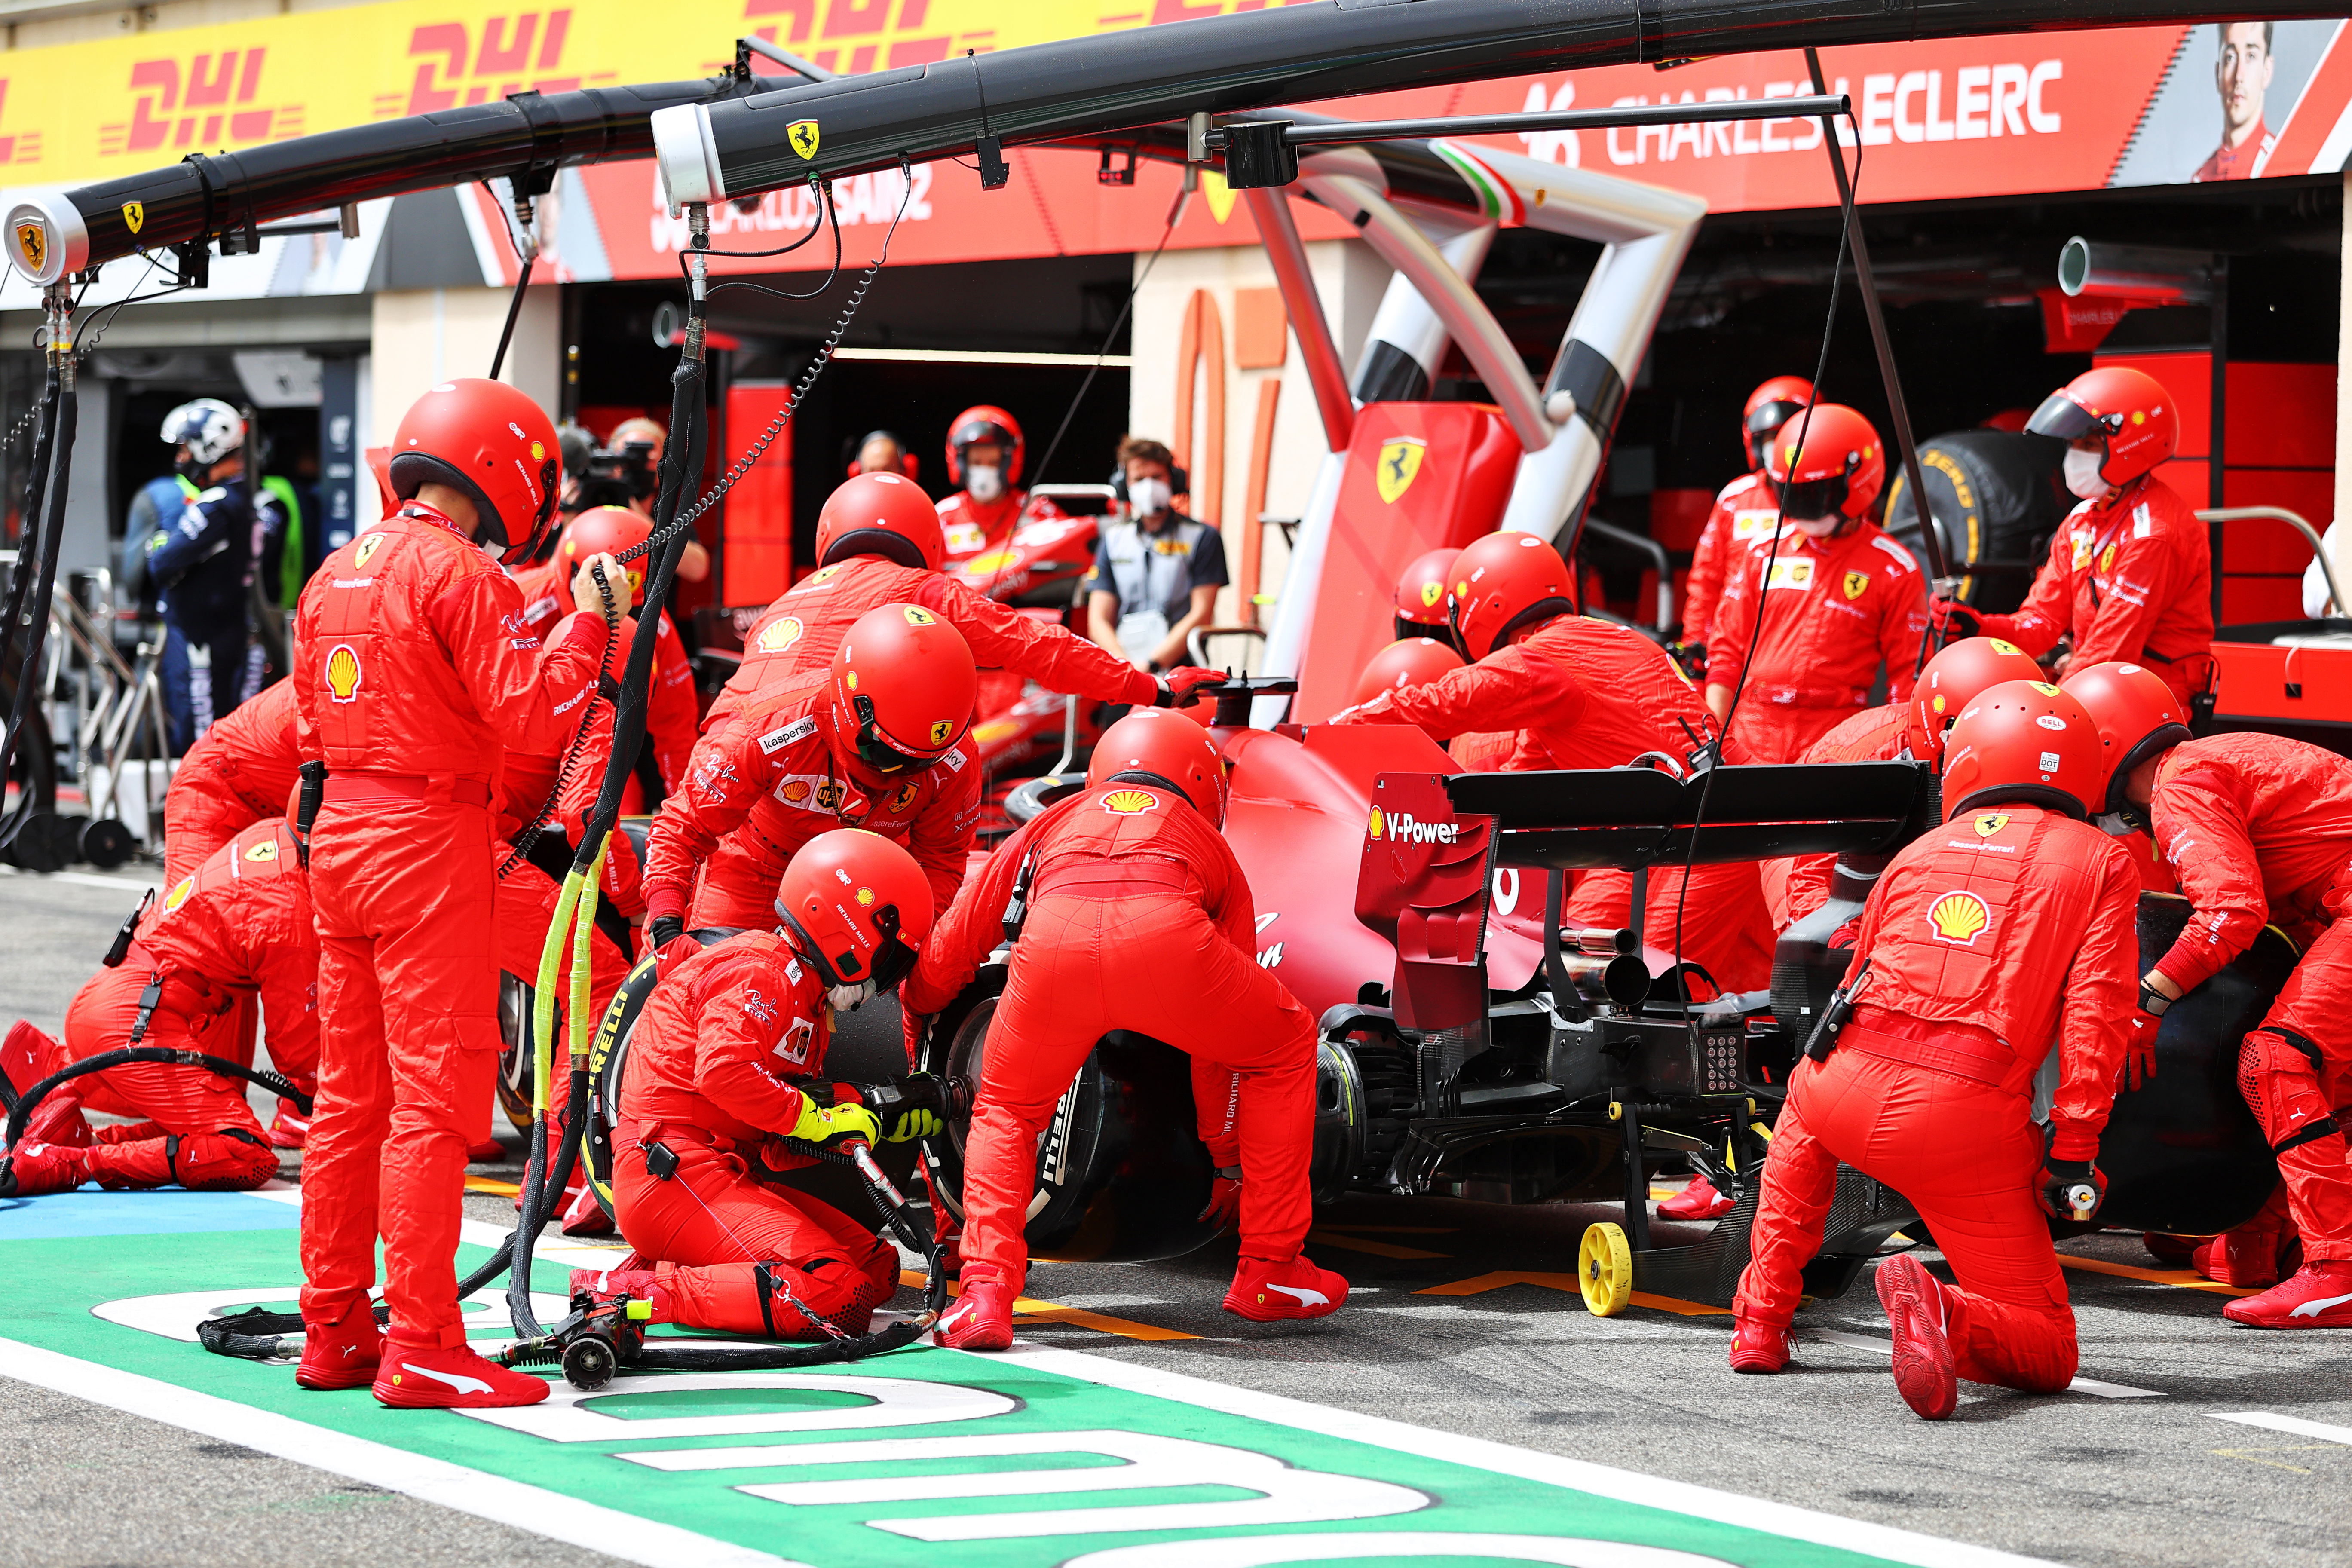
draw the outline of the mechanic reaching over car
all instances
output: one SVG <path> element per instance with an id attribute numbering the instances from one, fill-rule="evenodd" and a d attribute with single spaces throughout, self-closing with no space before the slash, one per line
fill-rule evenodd
<path id="1" fill-rule="evenodd" d="M 1124 520 L 1106 521 L 1098 533 L 1094 562 L 1082 583 L 1087 595 L 1088 634 L 1093 641 L 1143 670 L 1180 670 L 1183 666 L 1191 632 L 1211 622 L 1217 593 L 1229 580 L 1220 531 L 1172 509 L 1178 471 L 1172 453 L 1160 442 L 1129 436 L 1117 451 L 1128 515 Z"/>
<path id="2" fill-rule="evenodd" d="M 1868 520 L 1885 474 L 1885 449 L 1867 418 L 1844 405 L 1820 403 L 1788 421 L 1766 450 L 1766 477 L 1782 501 L 1782 524 L 1734 554 L 1708 639 L 1706 702 L 1719 721 L 1727 721 L 1757 763 L 1792 763 L 1815 741 L 1867 704 L 1883 660 L 1890 699 L 1898 703 L 1909 696 L 1926 631 L 1925 578 L 1909 552 Z"/>
<path id="3" fill-rule="evenodd" d="M 837 828 L 814 837 L 791 858 L 766 922 L 698 952 L 665 973 L 630 1034 L 617 1110 L 613 1174 L 616 1219 L 635 1252 L 613 1270 L 574 1270 L 572 1288 L 603 1300 L 621 1295 L 651 1304 L 651 1321 L 798 1340 L 866 1333 L 872 1311 L 897 1290 L 898 1253 L 869 1226 L 776 1179 L 817 1162 L 783 1142 L 905 1142 L 940 1130 L 947 1102 L 934 1079 L 907 1079 L 886 1126 L 849 1086 L 822 1081 L 830 1029 L 827 993 L 853 987 L 887 993 L 910 970 L 932 925 L 931 892 L 923 871 L 901 846 L 866 831 Z"/>
<path id="4" fill-rule="evenodd" d="M 322 1029 L 318 1100 L 306 1152 L 301 1233 L 305 1342 L 295 1380 L 309 1388 L 373 1387 L 380 1403 L 415 1408 L 534 1404 L 548 1395 L 544 1380 L 497 1367 L 467 1348 L 453 1267 L 469 1128 L 489 1099 L 499 1044 L 497 958 L 480 935 L 494 915 L 491 803 L 504 745 L 547 752 L 560 747 L 590 695 L 625 591 L 619 563 L 601 555 L 583 563 L 573 596 L 596 609 L 572 616 L 547 647 L 523 630 L 521 592 L 486 550 L 528 560 L 553 525 L 561 468 L 553 424 L 528 395 L 496 381 L 465 378 L 438 384 L 408 411 L 395 434 L 387 468 L 397 510 L 331 555 L 303 593 L 293 644 L 304 752 L 330 770 L 310 849 Z M 384 1239 L 389 1336 L 379 1332 L 369 1308 L 378 1234 Z"/>
<path id="5" fill-rule="evenodd" d="M 2338 1110 L 2352 1110 L 2352 1027 L 2345 1008 L 2352 983 L 2352 761 L 2305 742 L 2255 732 L 2190 738 L 2181 705 L 2159 669 L 2110 663 L 2071 674 L 2068 688 L 2095 717 L 2116 764 L 2099 825 L 2115 832 L 2150 831 L 2194 910 L 2177 942 L 2140 979 L 2135 1033 L 2151 1047 L 2163 1012 L 2245 952 L 2267 922 L 2281 926 L 2303 954 L 2261 1024 L 2245 1037 L 2239 1058 L 2239 1087 L 2273 1148 L 2303 1254 L 2300 1269 L 2260 1294 L 2226 1302 L 2222 1315 L 2238 1323 L 2263 1328 L 2352 1327 L 2352 1173 Z M 2200 1271 L 2248 1285 L 2275 1273 L 2275 1250 L 2252 1231 L 2207 1245 L 2196 1255 Z"/>
<path id="6" fill-rule="evenodd" d="M 1513 770 L 1605 768 L 1653 758 L 1681 776 L 1693 754 L 1712 742 L 1717 728 L 1697 693 L 1664 650 L 1633 628 L 1579 616 L 1572 609 L 1568 569 L 1556 548 L 1537 534 L 1498 531 L 1467 545 L 1454 563 L 1450 604 L 1456 634 L 1473 664 L 1430 682 L 1392 690 L 1333 716 L 1332 723 L 1412 723 L 1442 744 L 1470 730 L 1515 729 L 1517 741 L 1507 759 L 1485 763 Z M 1673 950 L 1679 923 L 1685 953 L 1726 991 L 1748 991 L 1769 984 L 1772 934 L 1753 862 L 1693 868 L 1685 902 L 1680 868 L 1654 872 L 1645 908 L 1644 936 L 1654 945 Z M 1565 912 L 1571 922 L 1620 928 L 1631 919 L 1631 877 L 1624 872 L 1597 871 L 1583 875 Z M 1735 741 L 1727 760 L 1748 760 Z"/>
<path id="7" fill-rule="evenodd" d="M 1743 408 L 1741 437 L 1750 470 L 1725 485 L 1716 499 L 1693 554 L 1681 621 L 1682 646 L 1705 660 L 1713 620 L 1733 563 L 1753 542 L 1769 536 L 1779 518 L 1778 490 L 1767 473 L 1766 451 L 1779 430 L 1816 396 L 1812 383 L 1798 375 L 1770 377 L 1752 391 Z"/>
<path id="8" fill-rule="evenodd" d="M 1897 853 L 1867 903 L 1845 992 L 1853 1011 L 1840 1032 L 1821 1031 L 1792 1075 L 1766 1161 L 1728 1358 L 1735 1373 L 1778 1373 L 1790 1361 L 1790 1324 L 1844 1162 L 1905 1194 L 1929 1227 L 1958 1281 L 1946 1287 L 1908 1253 L 1879 1263 L 1874 1282 L 1893 1331 L 1893 1370 L 1899 1394 L 1922 1418 L 1944 1419 L 1956 1408 L 1958 1379 L 2048 1394 L 2067 1388 L 2078 1363 L 2075 1328 L 2047 1221 L 2091 1218 L 2105 1185 L 2095 1158 L 2134 1031 L 2131 1020 L 2138 879 L 2126 852 L 2085 820 L 2104 786 L 2100 736 L 2080 703 L 2046 682 L 1994 685 L 1966 707 L 1946 738 L 1946 823 Z M 2032 1084 L 2054 1042 L 2061 1069 L 2048 1133 L 2032 1120 Z"/>
<path id="9" fill-rule="evenodd" d="M 1957 637 L 1981 632 L 2011 641 L 2037 658 L 2045 658 L 2063 637 L 2072 647 L 2053 667 L 2061 679 L 2069 668 L 2112 661 L 2137 662 L 2153 669 L 2185 704 L 2210 684 L 2213 632 L 2210 536 L 2190 505 L 2155 472 L 2175 451 L 2179 419 L 2175 401 L 2154 377 L 2129 366 L 2109 365 L 2085 372 L 2047 398 L 2027 424 L 2029 432 L 2066 440 L 2063 479 L 2080 502 L 2052 540 L 2051 552 L 2021 608 L 2011 615 L 1980 614 L 1948 599 L 1937 598 L 1931 611 L 1944 635 Z"/>
<path id="10" fill-rule="evenodd" d="M 1008 541 L 1029 503 L 1029 492 L 1021 487 L 1026 444 L 1019 422 L 1001 406 L 980 405 L 963 410 L 950 423 L 946 442 L 948 479 L 960 489 L 937 504 L 935 515 L 943 537 L 946 555 L 959 557 L 978 552 Z M 1060 515 L 1041 503 L 1041 515 Z"/>
<path id="11" fill-rule="evenodd" d="M 1451 617 L 1450 569 L 1460 550 L 1447 548 L 1426 552 L 1407 564 L 1394 595 L 1396 642 L 1378 655 L 1360 676 L 1351 703 L 1367 701 L 1377 693 L 1366 686 L 1381 658 L 1408 658 L 1417 672 L 1406 685 L 1438 677 L 1462 663 Z M 1517 743 L 1514 731 L 1466 731 L 1443 743 L 1465 771 L 1499 771 Z M 1433 640 L 1456 654 L 1456 665 L 1442 667 L 1426 650 L 1407 656 L 1395 651 L 1416 640 Z"/>
<path id="12" fill-rule="evenodd" d="M 1395 639 L 1433 638 L 1452 646 L 1454 639 L 1449 604 L 1450 569 L 1459 549 L 1444 548 L 1425 552 L 1409 563 L 1400 579 L 1393 595 Z"/>
<path id="13" fill-rule="evenodd" d="M 270 1058 L 278 1073 L 309 1092 L 319 1061 L 318 952 L 302 847 L 288 822 L 277 817 L 247 827 L 127 923 L 123 951 L 79 990 L 67 1011 L 63 1047 L 20 1019 L 0 1045 L 0 1068 L 14 1097 L 70 1063 L 136 1045 L 189 1051 L 236 1060 L 236 1003 L 257 997 L 268 1021 Z M 199 1190 L 249 1190 L 278 1175 L 278 1155 L 246 1098 L 244 1081 L 176 1063 L 132 1062 L 69 1080 L 43 1099 L 0 1173 L 0 1197 L 66 1191 L 93 1179 L 107 1188 L 145 1188 L 173 1184 Z M 93 1129 L 83 1118 L 84 1109 L 142 1120 Z"/>
<path id="14" fill-rule="evenodd" d="M 887 603 L 919 605 L 957 627 L 981 667 L 1007 669 L 1050 689 L 1097 702 L 1164 706 L 1181 701 L 1197 686 L 1223 681 L 1221 672 L 1183 666 L 1155 678 L 1055 623 L 1040 622 L 940 573 L 946 553 L 938 514 L 918 486 L 897 475 L 877 473 L 855 477 L 835 489 L 820 513 L 815 540 L 819 568 L 774 601 L 747 637 L 743 662 L 704 716 L 706 735 L 763 689 L 799 682 L 828 667 L 845 632 L 858 617 Z"/>
<path id="15" fill-rule="evenodd" d="M 961 1294 L 935 1331 L 939 1344 L 971 1350 L 1004 1350 L 1028 1263 L 1023 1235 L 1035 1181 L 1037 1143 L 1059 1099 L 1104 1033 L 1137 1029 L 1190 1054 L 1200 1129 L 1216 1172 L 1205 1215 L 1238 1221 L 1242 1256 L 1223 1308 L 1253 1321 L 1322 1317 L 1346 1303 L 1347 1281 L 1306 1258 L 1317 1055 L 1315 1020 L 1255 957 L 1252 892 L 1222 828 L 1226 795 L 1223 761 L 1205 730 L 1185 716 L 1144 710 L 1118 721 L 1093 751 L 1086 788 L 1024 826 L 959 892 L 901 993 L 910 1035 L 955 998 L 1003 937 L 1016 884 L 1026 883 L 1026 901 L 1003 997 L 993 1017 L 964 1154 Z"/>
<path id="16" fill-rule="evenodd" d="M 695 927 L 765 927 L 779 878 L 800 847 L 829 828 L 858 826 L 907 845 L 930 882 L 935 908 L 944 906 L 963 879 L 980 802 L 980 773 L 962 741 L 971 719 L 977 678 L 970 649 L 954 626 L 922 606 L 894 603 L 867 611 L 842 637 L 829 668 L 741 707 L 698 742 L 684 786 L 655 815 L 643 872 L 647 938 L 667 966 L 693 954 L 687 917 Z M 845 1009 L 864 998 L 845 992 L 835 1001 Z"/>

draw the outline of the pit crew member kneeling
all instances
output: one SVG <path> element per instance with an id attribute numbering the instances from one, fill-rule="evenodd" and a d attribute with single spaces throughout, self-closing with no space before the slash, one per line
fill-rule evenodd
<path id="1" fill-rule="evenodd" d="M 774 929 L 743 931 L 699 952 L 663 976 L 632 1034 L 619 1102 L 614 1173 L 616 1219 L 635 1254 L 617 1270 L 575 1270 L 572 1289 L 650 1302 L 653 1321 L 792 1339 L 822 1339 L 866 1333 L 872 1312 L 897 1289 L 898 1254 L 868 1226 L 773 1179 L 816 1162 L 786 1145 L 909 1140 L 939 1130 L 944 1098 L 907 1094 L 887 1127 L 844 1086 L 818 1085 L 829 1034 L 828 989 L 870 985 L 885 992 L 907 974 L 932 925 L 931 894 L 923 871 L 901 846 L 864 830 L 836 829 L 815 837 L 794 855 L 780 882 Z"/>
<path id="2" fill-rule="evenodd" d="M 1238 1216 L 1242 1256 L 1224 1309 L 1256 1321 L 1326 1316 L 1346 1302 L 1347 1281 L 1305 1258 L 1317 1047 L 1313 1018 L 1253 956 L 1254 904 L 1246 879 L 1222 833 L 1225 788 L 1219 752 L 1200 724 L 1181 714 L 1143 710 L 1115 723 L 1095 749 L 1085 791 L 1051 807 L 1007 840 L 957 896 L 901 996 L 909 1016 L 937 1013 L 958 995 L 998 942 L 1016 883 L 1026 877 L 1029 897 L 978 1089 L 965 1155 L 961 1293 L 934 1335 L 940 1345 L 972 1350 L 1005 1350 L 1028 1259 L 1022 1237 L 1034 1184 L 1038 1140 L 1059 1099 L 1100 1037 L 1115 1028 L 1142 1031 L 1192 1056 L 1195 1099 L 1216 1174 L 1207 1213 Z"/>
<path id="3" fill-rule="evenodd" d="M 1832 1037 L 1825 1025 L 1793 1076 L 1766 1163 L 1728 1359 L 1735 1372 L 1779 1373 L 1790 1360 L 1789 1323 L 1803 1289 L 1801 1270 L 1818 1248 L 1841 1161 L 1898 1190 L 1916 1205 L 1959 1280 L 1945 1286 L 1910 1254 L 1880 1264 L 1874 1283 L 1893 1330 L 1893 1371 L 1900 1395 L 1923 1418 L 1944 1419 L 1956 1408 L 1958 1378 L 2045 1394 L 2067 1388 L 2078 1363 L 2075 1328 L 2046 1220 L 2090 1217 L 2105 1184 L 2094 1162 L 2130 1038 L 2138 876 L 2126 851 L 2084 820 L 2101 793 L 2103 764 L 2097 733 L 2080 703 L 2046 683 L 2014 681 L 1990 688 L 1964 710 L 1946 739 L 1947 824 L 1899 852 L 1873 891 L 1857 941 L 1850 1020 Z M 2061 1052 L 2061 1074 L 2048 1131 L 2032 1120 L 2031 1088 L 2053 1040 Z"/>

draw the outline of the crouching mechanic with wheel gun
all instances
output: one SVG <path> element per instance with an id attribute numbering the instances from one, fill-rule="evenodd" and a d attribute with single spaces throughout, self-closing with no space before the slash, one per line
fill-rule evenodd
<path id="1" fill-rule="evenodd" d="M 872 1227 L 775 1179 L 816 1162 L 793 1146 L 906 1141 L 940 1131 L 947 1100 L 936 1079 L 903 1079 L 890 1110 L 879 1116 L 848 1086 L 818 1083 L 831 1029 L 826 994 L 835 987 L 888 989 L 908 973 L 933 924 L 930 889 L 923 871 L 906 848 L 870 831 L 838 828 L 815 837 L 794 855 L 782 877 L 773 930 L 744 931 L 692 955 L 664 974 L 633 1031 L 619 1096 L 614 1176 L 616 1219 L 635 1252 L 618 1269 L 574 1271 L 572 1289 L 601 1302 L 623 1296 L 651 1306 L 649 1321 L 806 1341 L 864 1335 L 873 1311 L 897 1290 L 898 1255 Z"/>
<path id="2" fill-rule="evenodd" d="M 972 1114 L 965 1166 L 962 1291 L 934 1335 L 939 1344 L 971 1350 L 1006 1350 L 1027 1263 L 1023 1231 L 1034 1184 L 1038 1140 L 1056 1103 L 1103 1034 L 1120 1028 L 1149 1034 L 1192 1056 L 1194 1095 L 1217 1173 L 1205 1215 L 1238 1215 L 1242 1257 L 1224 1309 L 1257 1321 L 1326 1316 L 1346 1302 L 1347 1281 L 1306 1259 L 1317 1051 L 1314 1019 L 1253 956 L 1254 905 L 1246 879 L 1222 833 L 1226 783 L 1215 744 L 1192 719 L 1147 709 L 1114 723 L 1094 751 L 1085 791 L 1054 805 L 1013 835 L 960 891 L 901 997 L 910 1020 L 945 1008 L 1001 940 L 1018 883 L 1027 900 Z"/>
<path id="3" fill-rule="evenodd" d="M 2094 1162 L 2132 1033 L 2138 873 L 2127 852 L 2084 820 L 2105 786 L 2100 737 L 2080 702 L 2045 682 L 2012 681 L 1990 687 L 1966 707 L 1946 738 L 1947 824 L 1901 850 L 1880 878 L 1862 919 L 1854 978 L 1829 1010 L 1793 1076 L 1767 1161 L 1728 1358 L 1734 1372 L 1776 1373 L 1790 1361 L 1789 1324 L 1803 1288 L 1800 1271 L 1819 1247 L 1841 1161 L 1893 1187 L 1915 1204 L 1959 1281 L 1948 1287 L 1909 1254 L 1879 1264 L 1874 1283 L 1893 1331 L 1893 1371 L 1899 1394 L 1924 1419 L 1944 1419 L 1956 1408 L 1958 1378 L 2048 1394 L 2066 1389 L 2077 1366 L 2076 1331 L 2046 1221 L 2091 1217 L 2105 1184 Z M 2047 1133 L 2031 1119 L 2031 1087 L 2053 1040 L 2062 1071 Z"/>

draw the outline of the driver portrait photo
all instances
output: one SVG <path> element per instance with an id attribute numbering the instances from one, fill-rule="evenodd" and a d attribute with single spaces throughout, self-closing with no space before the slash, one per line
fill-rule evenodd
<path id="1" fill-rule="evenodd" d="M 2221 144 L 2190 177 L 2191 184 L 2251 178 L 2276 141 L 2264 121 L 2264 98 L 2273 78 L 2273 24 L 2266 21 L 2234 21 L 2221 25 L 2214 77 L 2221 111 Z"/>

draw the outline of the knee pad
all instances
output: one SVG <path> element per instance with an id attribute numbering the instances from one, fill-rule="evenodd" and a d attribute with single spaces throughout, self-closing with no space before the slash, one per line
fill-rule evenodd
<path id="1" fill-rule="evenodd" d="M 2338 1131 L 2320 1080 L 2322 1057 L 2315 1044 L 2289 1028 L 2269 1024 L 2246 1036 L 2239 1058 L 2239 1086 L 2275 1153 Z"/>
<path id="2" fill-rule="evenodd" d="M 243 1129 L 230 1128 L 215 1133 L 170 1137 L 165 1142 L 171 1175 L 184 1187 L 195 1191 L 251 1190 L 263 1184 L 278 1173 L 278 1156 L 266 1141 Z"/>

